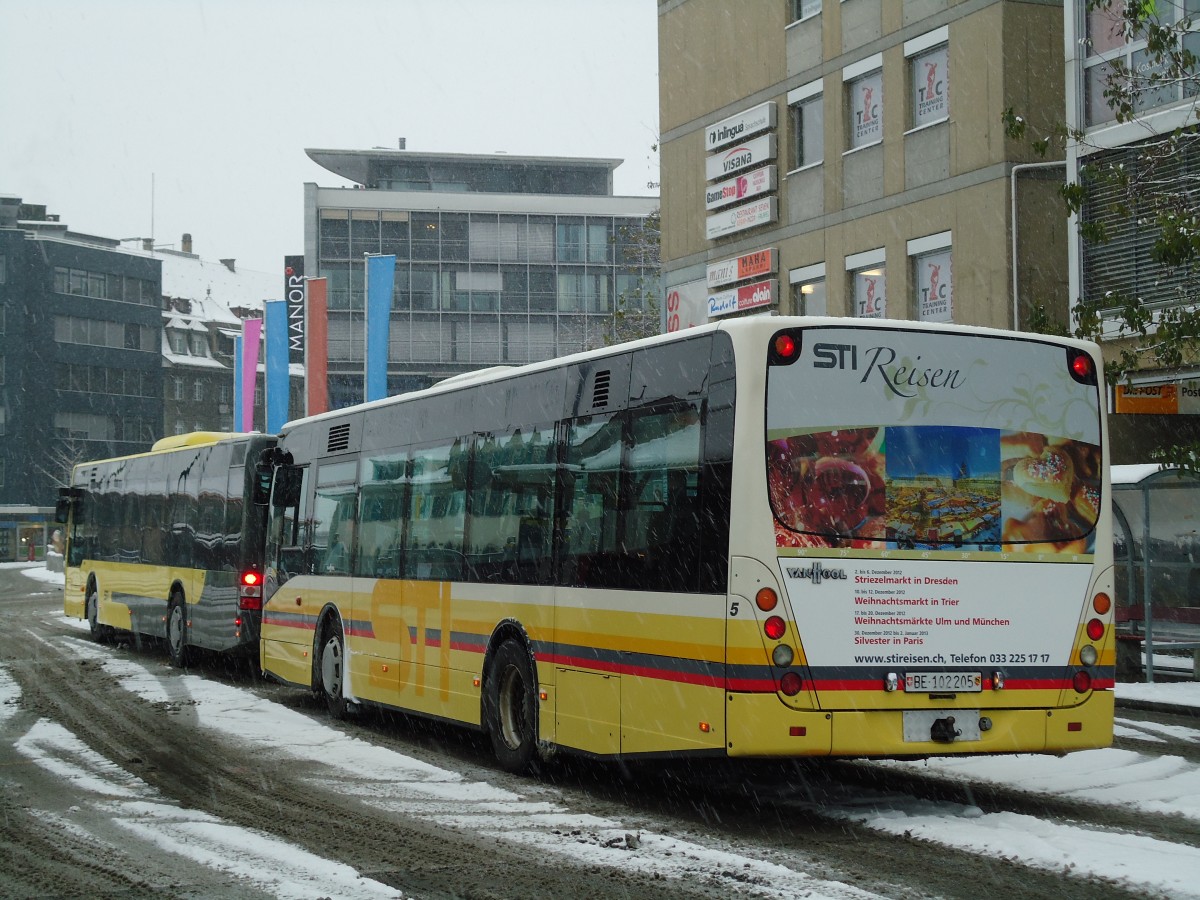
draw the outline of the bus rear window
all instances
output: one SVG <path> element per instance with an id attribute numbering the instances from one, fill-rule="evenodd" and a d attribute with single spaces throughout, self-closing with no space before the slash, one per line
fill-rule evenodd
<path id="1" fill-rule="evenodd" d="M 1030 432 L 946 425 L 892 425 L 884 426 L 807 430 L 767 441 L 768 486 L 780 546 L 835 546 L 853 544 L 900 550 L 996 550 L 1035 547 L 1061 552 L 1088 552 L 1098 515 L 1100 483 L 1100 448 L 1094 444 Z"/>

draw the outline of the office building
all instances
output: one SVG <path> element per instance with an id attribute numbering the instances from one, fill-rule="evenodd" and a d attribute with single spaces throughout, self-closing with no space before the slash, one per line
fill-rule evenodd
<path id="1" fill-rule="evenodd" d="M 387 390 L 390 395 L 421 388 L 445 377 L 490 366 L 522 364 L 590 348 L 620 339 L 659 331 L 660 315 L 657 259 L 643 260 L 638 235 L 658 206 L 658 198 L 613 196 L 613 172 L 621 160 L 414 152 L 407 150 L 307 150 L 310 158 L 354 187 L 305 186 L 305 274 L 328 278 L 329 402 L 334 409 L 363 399 L 365 255 L 394 254 L 397 259 L 389 331 Z"/>
<path id="2" fill-rule="evenodd" d="M 698 324 L 725 316 L 769 312 L 894 318 L 1002 327 L 1025 326 L 1037 305 L 1064 320 L 1068 312 L 1066 222 L 1058 191 L 1066 173 L 1062 161 L 1042 160 L 1024 143 L 1007 137 L 1001 115 L 1007 107 L 1024 110 L 1035 130 L 1063 118 L 1063 18 L 1061 4 L 971 0 L 782 0 L 731 5 L 721 0 L 659 0 L 663 272 L 669 328 Z"/>

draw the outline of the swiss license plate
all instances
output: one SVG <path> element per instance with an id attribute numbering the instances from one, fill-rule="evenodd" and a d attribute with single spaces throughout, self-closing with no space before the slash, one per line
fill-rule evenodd
<path id="1" fill-rule="evenodd" d="M 982 688 L 982 678 L 980 672 L 917 672 L 905 674 L 905 692 L 980 692 Z"/>

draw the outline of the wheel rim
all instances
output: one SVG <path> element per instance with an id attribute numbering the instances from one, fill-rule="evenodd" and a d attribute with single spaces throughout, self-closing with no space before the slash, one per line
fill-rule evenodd
<path id="1" fill-rule="evenodd" d="M 500 734 L 505 745 L 512 750 L 518 749 L 523 741 L 526 721 L 524 701 L 524 682 L 520 672 L 516 666 L 509 666 L 503 674 L 499 686 L 498 706 Z"/>
<path id="2" fill-rule="evenodd" d="M 184 623 L 181 606 L 177 605 L 172 607 L 168 623 L 168 640 L 173 653 L 177 654 L 182 650 L 183 644 Z"/>
<path id="3" fill-rule="evenodd" d="M 86 612 L 87 618 L 90 628 L 94 631 L 98 626 L 98 615 L 97 606 L 98 606 L 96 594 L 92 593 L 87 597 L 87 608 Z"/>
<path id="4" fill-rule="evenodd" d="M 326 644 L 321 655 L 321 672 L 323 689 L 327 696 L 336 699 L 340 698 L 342 694 L 342 649 L 340 640 L 334 636 Z"/>

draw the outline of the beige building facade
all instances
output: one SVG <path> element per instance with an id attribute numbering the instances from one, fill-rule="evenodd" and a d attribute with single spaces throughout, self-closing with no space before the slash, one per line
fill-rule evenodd
<path id="1" fill-rule="evenodd" d="M 1037 131 L 1064 117 L 1063 4 L 996 0 L 764 0 L 734 5 L 722 0 L 659 0 L 662 253 L 668 331 L 726 316 L 774 312 L 942 321 L 1006 328 L 1026 326 L 1035 303 L 1064 321 L 1068 313 L 1067 221 L 1057 190 L 1064 177 L 1063 163 L 1038 159 L 1025 143 L 1007 138 L 1001 114 L 1008 106 L 1024 113 Z"/>

